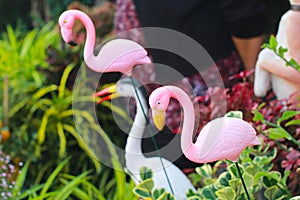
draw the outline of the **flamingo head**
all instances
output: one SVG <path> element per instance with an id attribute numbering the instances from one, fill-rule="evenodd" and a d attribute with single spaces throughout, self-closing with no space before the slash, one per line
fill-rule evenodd
<path id="1" fill-rule="evenodd" d="M 152 113 L 153 121 L 156 127 L 160 130 L 162 130 L 165 124 L 165 117 L 166 111 L 170 101 L 170 99 L 172 96 L 172 95 L 171 91 L 164 87 L 160 87 L 152 92 L 149 98 L 149 103 L 152 110 Z"/>
<path id="2" fill-rule="evenodd" d="M 75 19 L 74 15 L 73 15 L 71 10 L 70 10 L 63 12 L 60 16 L 58 22 L 59 20 L 59 23 L 61 30 L 62 37 L 64 41 L 72 46 L 76 46 L 77 45 L 73 40 L 72 33 L 72 29 L 74 25 Z"/>

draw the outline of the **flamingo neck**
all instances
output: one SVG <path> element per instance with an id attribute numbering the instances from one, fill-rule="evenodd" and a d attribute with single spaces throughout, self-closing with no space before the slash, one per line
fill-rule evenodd
<path id="1" fill-rule="evenodd" d="M 183 106 L 183 110 L 184 116 L 182 130 L 181 142 L 181 146 L 182 150 L 186 156 L 190 159 L 195 160 L 192 158 L 188 156 L 196 155 L 194 154 L 187 153 L 195 150 L 196 147 L 193 142 L 193 133 L 195 120 L 194 117 L 194 113 L 195 113 L 193 104 L 192 103 L 189 96 L 183 91 L 173 86 L 168 86 L 171 90 L 171 97 L 172 97 L 178 100 L 181 105 Z"/>
<path id="2" fill-rule="evenodd" d="M 80 21 L 81 21 L 84 26 L 86 30 L 86 40 L 84 48 L 84 59 L 87 60 L 87 58 L 92 54 L 94 57 L 94 52 L 96 37 L 96 33 L 94 25 L 90 18 L 84 13 L 80 12 L 76 12 L 75 17 Z"/>
<path id="3" fill-rule="evenodd" d="M 146 124 L 146 120 L 144 115 L 144 111 L 146 114 L 148 111 L 147 103 L 146 103 L 145 99 L 141 93 L 137 89 L 137 94 L 139 95 L 140 99 L 142 105 L 140 105 L 137 99 L 137 98 L 136 94 L 135 97 L 137 108 L 136 113 L 133 124 L 128 136 L 126 146 L 125 148 L 126 154 L 135 154 L 135 156 L 139 155 L 144 158 L 142 151 L 142 139 Z"/>

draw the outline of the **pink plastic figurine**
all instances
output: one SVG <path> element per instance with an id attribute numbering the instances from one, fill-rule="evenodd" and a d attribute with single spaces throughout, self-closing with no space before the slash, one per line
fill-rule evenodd
<path id="1" fill-rule="evenodd" d="M 291 67 L 287 67 L 284 61 L 275 54 L 275 53 L 268 49 L 263 49 L 258 56 L 258 60 L 256 64 L 255 71 L 254 92 L 256 96 L 261 97 L 265 96 L 268 90 L 272 88 L 274 92 L 278 99 L 288 98 L 292 94 L 300 89 L 300 73 L 295 69 Z M 300 36 L 299 38 L 300 30 L 300 0 L 290 0 L 291 5 L 291 9 L 289 10 L 283 15 L 279 24 L 278 31 L 276 37 L 277 42 L 278 40 L 278 45 L 288 49 L 288 51 L 285 55 L 285 57 L 288 61 L 291 58 L 295 59 L 300 64 Z"/>
<path id="2" fill-rule="evenodd" d="M 183 152 L 188 159 L 194 162 L 202 163 L 206 163 L 224 159 L 228 159 L 236 162 L 243 149 L 251 145 L 259 145 L 260 142 L 256 135 L 256 132 L 250 124 L 241 119 L 229 117 L 224 117 L 215 119 L 208 123 L 201 131 L 195 143 L 193 141 L 193 130 L 195 118 L 193 105 L 188 95 L 180 89 L 174 86 L 165 86 L 159 88 L 152 92 L 149 99 L 150 107 L 152 108 L 153 120 L 158 129 L 163 129 L 165 117 L 164 115 L 169 103 L 171 97 L 177 99 L 182 106 L 184 115 L 181 140 L 181 147 Z"/>
<path id="3" fill-rule="evenodd" d="M 148 108 L 146 99 L 143 94 L 141 87 L 136 87 L 137 92 L 140 98 L 141 106 L 137 106 L 135 118 L 127 139 L 125 150 L 125 155 L 126 167 L 130 172 L 134 181 L 137 185 L 141 181 L 139 171 L 141 167 L 145 166 L 149 168 L 153 171 L 154 188 L 165 188 L 169 192 L 174 191 L 174 194 L 177 199 L 186 199 L 186 192 L 190 189 L 196 191 L 192 184 L 186 176 L 180 169 L 167 159 L 156 157 L 150 157 L 148 158 L 143 155 L 142 148 L 142 139 L 146 125 L 146 121 L 143 115 L 143 111 L 148 114 Z M 118 97 L 133 97 L 137 98 L 133 87 L 129 78 L 118 80 L 117 84 L 96 93 L 95 96 L 102 97 L 99 102 L 100 102 Z M 170 180 L 170 185 L 166 178 L 163 167 L 165 168 L 167 174 Z M 140 86 L 140 84 L 136 83 L 135 86 Z M 164 166 L 160 163 L 163 162 Z M 171 190 L 170 186 L 171 184 L 172 190 Z"/>
<path id="4" fill-rule="evenodd" d="M 147 51 L 141 46 L 135 42 L 130 40 L 122 39 L 117 39 L 110 41 L 103 46 L 97 56 L 94 55 L 95 44 L 96 38 L 96 34 L 94 25 L 92 21 L 84 12 L 77 10 L 67 10 L 60 15 L 59 20 L 59 24 L 61 28 L 61 33 L 63 38 L 65 42 L 71 45 L 76 45 L 72 37 L 72 30 L 75 20 L 78 20 L 82 22 L 86 30 L 86 40 L 84 50 L 84 58 L 85 62 L 89 68 L 97 72 L 121 72 L 130 75 L 133 67 L 138 64 L 146 64 L 151 63 L 150 59 L 147 55 Z"/>

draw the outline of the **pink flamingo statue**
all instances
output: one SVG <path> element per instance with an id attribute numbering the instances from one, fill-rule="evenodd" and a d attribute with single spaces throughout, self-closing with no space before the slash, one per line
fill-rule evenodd
<path id="1" fill-rule="evenodd" d="M 272 51 L 268 49 L 263 49 L 260 53 L 256 64 L 255 71 L 254 92 L 256 96 L 261 97 L 265 96 L 268 90 L 272 88 L 278 100 L 279 99 L 288 98 L 291 94 L 296 92 L 300 90 L 300 73 L 295 69 L 291 67 L 287 67 L 284 61 L 280 58 Z M 285 55 L 285 57 L 288 61 L 291 58 L 295 59 L 300 64 L 300 41 L 299 37 L 300 29 L 300 0 L 290 0 L 291 8 L 282 16 L 280 21 L 276 38 L 278 45 L 288 49 L 288 51 Z"/>
<path id="2" fill-rule="evenodd" d="M 178 199 L 186 199 L 186 192 L 190 189 L 196 191 L 190 181 L 182 171 L 170 161 L 166 159 L 162 158 L 162 161 L 164 164 L 165 169 L 170 176 L 170 184 L 164 175 L 163 167 L 160 160 L 159 156 L 146 158 L 143 154 L 142 149 L 142 139 L 145 128 L 147 124 L 145 119 L 143 115 L 143 110 L 148 114 L 148 109 L 145 92 L 139 83 L 135 83 L 137 92 L 136 94 L 129 78 L 125 78 L 118 81 L 116 85 L 106 88 L 96 93 L 95 96 L 101 97 L 98 103 L 119 97 L 134 97 L 137 101 L 137 94 L 138 92 L 141 102 L 140 107 L 138 103 L 136 114 L 134 118 L 133 124 L 129 132 L 125 148 L 125 161 L 126 167 L 130 172 L 135 183 L 138 184 L 141 180 L 139 176 L 139 171 L 141 167 L 146 166 L 153 171 L 154 188 L 165 188 L 169 192 L 174 191 L 174 196 Z M 169 183 L 172 187 L 171 190 Z"/>
<path id="3" fill-rule="evenodd" d="M 139 64 L 146 64 L 151 63 L 150 59 L 147 55 L 147 51 L 141 46 L 135 42 L 130 40 L 124 39 L 117 39 L 110 41 L 103 46 L 100 50 L 97 56 L 94 55 L 94 51 L 96 38 L 96 34 L 94 25 L 91 19 L 84 12 L 77 10 L 67 10 L 61 14 L 58 21 L 61 28 L 61 33 L 64 41 L 71 45 L 76 45 L 72 37 L 72 30 L 75 20 L 78 20 L 82 22 L 86 30 L 86 40 L 84 48 L 84 60 L 87 66 L 94 71 L 99 72 L 121 72 L 130 75 L 133 67 Z"/>
<path id="4" fill-rule="evenodd" d="M 253 145 L 259 145 L 260 142 L 256 135 L 256 132 L 250 124 L 239 118 L 227 117 L 218 118 L 213 120 L 203 127 L 195 143 L 193 143 L 194 115 L 194 108 L 192 102 L 187 94 L 176 86 L 165 86 L 156 89 L 151 94 L 149 98 L 149 103 L 152 110 L 153 120 L 158 129 L 162 129 L 164 127 L 166 110 L 169 104 L 170 98 L 176 98 L 183 107 L 184 118 L 182 128 L 181 146 L 182 150 L 186 157 L 192 161 L 200 163 L 206 163 L 224 159 L 227 159 L 236 162 L 236 166 L 238 167 L 237 161 L 241 152 L 248 146 Z M 243 179 L 242 180 L 248 199 L 250 199 L 246 188 Z M 240 175 L 242 179 L 241 173 Z"/>

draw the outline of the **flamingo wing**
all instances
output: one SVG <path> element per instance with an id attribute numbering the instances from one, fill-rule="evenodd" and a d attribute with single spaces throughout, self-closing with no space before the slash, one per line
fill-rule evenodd
<path id="1" fill-rule="evenodd" d="M 146 50 L 140 45 L 130 40 L 122 39 L 118 39 L 107 42 L 103 47 L 102 47 L 97 56 L 97 60 L 99 65 L 103 67 L 105 72 L 113 72 L 118 71 L 124 73 L 130 72 L 133 66 L 138 64 L 142 64 L 151 63 L 151 62 L 150 58 L 146 55 L 148 54 Z"/>
<path id="2" fill-rule="evenodd" d="M 252 126 L 248 123 L 241 119 L 228 117 L 221 117 L 213 120 L 206 125 L 202 130 L 196 142 L 196 145 L 203 148 L 199 148 L 199 157 L 202 162 L 212 162 L 217 160 L 228 159 L 233 161 L 237 160 L 242 150 L 248 146 L 258 144 L 259 141 L 256 136 L 256 132 Z"/>

